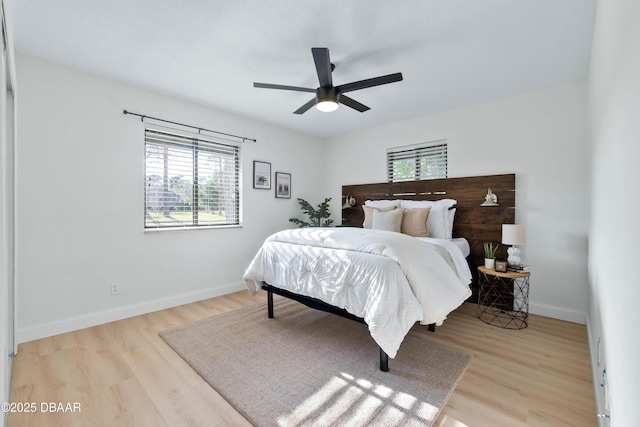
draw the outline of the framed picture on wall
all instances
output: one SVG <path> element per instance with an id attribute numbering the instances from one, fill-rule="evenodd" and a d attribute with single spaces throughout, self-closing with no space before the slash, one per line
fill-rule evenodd
<path id="1" fill-rule="evenodd" d="M 284 198 L 288 199 L 291 198 L 291 174 L 287 173 L 279 172 L 275 172 L 275 198 Z"/>
<path id="2" fill-rule="evenodd" d="M 259 161 L 253 161 L 253 189 L 262 189 L 271 190 L 271 163 Z"/>

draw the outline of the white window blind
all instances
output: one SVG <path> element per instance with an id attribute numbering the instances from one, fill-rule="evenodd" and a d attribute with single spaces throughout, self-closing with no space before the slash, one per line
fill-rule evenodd
<path id="1" fill-rule="evenodd" d="M 387 178 L 388 182 L 395 182 L 443 178 L 447 178 L 447 139 L 406 146 L 391 148 L 387 149 Z"/>
<path id="2" fill-rule="evenodd" d="M 206 226 L 227 226 L 240 225 L 240 148 L 239 144 L 219 138 L 161 126 L 145 124 L 145 228 L 197 227 Z"/>

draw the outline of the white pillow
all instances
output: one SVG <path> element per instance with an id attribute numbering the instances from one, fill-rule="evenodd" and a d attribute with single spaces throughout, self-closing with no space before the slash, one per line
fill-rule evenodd
<path id="1" fill-rule="evenodd" d="M 380 209 L 391 207 L 397 207 L 397 208 L 401 207 L 401 200 L 366 200 L 365 205 Z"/>
<path id="2" fill-rule="evenodd" d="M 456 211 L 456 208 L 452 208 L 447 210 L 448 214 L 447 233 L 447 239 L 452 239 L 454 220 L 455 215 Z"/>
<path id="3" fill-rule="evenodd" d="M 370 229 L 372 228 L 372 224 L 373 212 L 377 210 L 386 211 L 397 209 L 397 206 L 391 206 L 384 208 L 378 208 L 370 206 L 364 205 L 362 207 L 364 214 L 363 228 Z"/>
<path id="4" fill-rule="evenodd" d="M 377 209 L 373 209 L 372 225 L 372 229 L 398 232 L 401 232 L 401 227 L 403 215 L 403 209 L 396 209 L 385 211 Z"/>
<path id="5" fill-rule="evenodd" d="M 431 209 L 427 221 L 427 229 L 430 237 L 444 239 L 452 239 L 453 221 L 455 212 L 452 213 L 449 208 L 453 207 L 458 202 L 453 199 L 442 199 L 437 201 L 427 201 L 405 200 L 401 200 L 401 207 L 406 209 L 430 207 Z"/>

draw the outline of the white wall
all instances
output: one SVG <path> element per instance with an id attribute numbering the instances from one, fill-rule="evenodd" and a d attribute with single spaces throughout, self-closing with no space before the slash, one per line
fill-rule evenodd
<path id="1" fill-rule="evenodd" d="M 339 213 L 340 185 L 386 181 L 386 148 L 446 138 L 448 142 L 449 177 L 510 173 L 516 173 L 516 222 L 527 226 L 527 243 L 523 250 L 523 261 L 532 265 L 530 312 L 577 322 L 584 322 L 587 305 L 587 243 L 589 199 L 588 195 L 589 175 L 586 136 L 586 82 L 581 82 L 412 120 L 332 139 L 327 144 L 325 192 L 336 201 L 332 210 Z"/>
<path id="2" fill-rule="evenodd" d="M 589 116 L 593 171 L 591 185 L 592 198 L 591 209 L 589 276 L 591 295 L 589 307 L 589 327 L 593 354 L 598 356 L 594 362 L 596 385 L 602 381 L 602 372 L 606 366 L 612 426 L 640 426 L 640 365 L 637 360 L 640 353 L 640 340 L 637 330 L 640 318 L 637 306 L 640 296 L 640 281 L 634 267 L 640 258 L 638 242 L 640 238 L 640 168 L 638 164 L 640 157 L 640 30 L 636 20 L 640 13 L 640 3 L 635 0 L 598 1 L 590 70 L 589 93 Z M 599 412 L 608 413 L 601 387 L 597 388 Z M 598 339 L 602 339 L 599 352 L 597 344 Z"/>
<path id="3" fill-rule="evenodd" d="M 321 198 L 322 158 L 321 141 L 163 95 L 25 56 L 18 56 L 17 63 L 21 95 L 18 104 L 18 127 L 20 138 L 17 155 L 17 205 L 18 341 L 22 342 L 79 328 L 243 289 L 242 274 L 265 237 L 275 231 L 291 226 L 287 219 L 300 213 L 295 197 L 317 200 Z M 166 119 L 258 139 L 243 145 L 243 198 L 244 226 L 240 228 L 181 231 L 143 232 L 143 125 L 139 118 L 121 113 L 124 109 Z M 292 199 L 275 199 L 273 191 L 252 189 L 252 160 L 271 161 L 272 170 L 292 173 Z M 108 286 L 112 281 L 120 284 L 121 295 L 110 296 Z"/>

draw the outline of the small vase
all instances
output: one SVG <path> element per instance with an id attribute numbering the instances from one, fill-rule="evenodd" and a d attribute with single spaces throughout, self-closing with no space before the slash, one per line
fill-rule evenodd
<path id="1" fill-rule="evenodd" d="M 485 258 L 484 261 L 485 268 L 492 269 L 496 268 L 495 267 L 495 259 Z"/>

